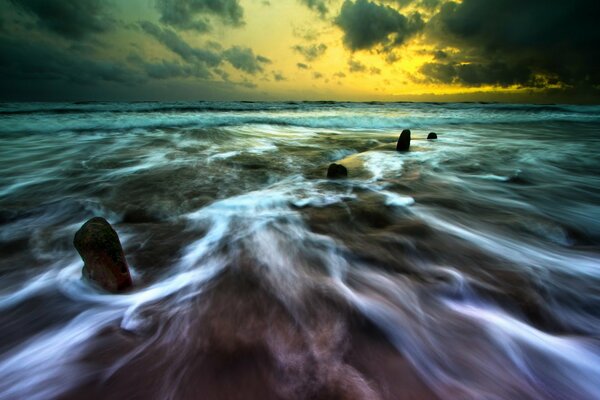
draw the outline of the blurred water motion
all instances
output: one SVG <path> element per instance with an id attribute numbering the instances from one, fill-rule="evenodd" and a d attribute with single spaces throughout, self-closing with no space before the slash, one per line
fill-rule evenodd
<path id="1" fill-rule="evenodd" d="M 478 104 L 242 103 L 131 103 L 43 104 L 1 104 L 0 110 L 0 394 L 1 399 L 95 398 L 234 399 L 600 399 L 600 107 Z M 122 294 L 105 294 L 81 279 L 82 263 L 72 245 L 73 235 L 83 222 L 95 215 L 106 217 L 119 233 L 133 274 L 136 289 Z M 324 179 L 328 163 L 349 159 L 349 179 L 331 181 Z M 412 150 L 404 154 L 389 150 L 403 128 L 412 128 Z M 438 132 L 438 141 L 424 140 L 430 131 Z"/>

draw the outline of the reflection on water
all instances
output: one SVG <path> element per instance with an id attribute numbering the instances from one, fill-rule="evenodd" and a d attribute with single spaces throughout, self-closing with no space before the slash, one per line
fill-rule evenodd
<path id="1" fill-rule="evenodd" d="M 600 224 L 600 109 L 596 107 L 457 104 L 177 103 L 101 104 L 5 104 L 0 107 L 0 314 L 0 399 L 80 398 L 399 399 L 419 398 L 470 399 L 600 399 Z M 84 221 L 97 214 L 108 219 L 118 231 L 132 269 L 136 289 L 118 295 L 102 293 L 80 279 L 82 264 L 71 244 L 74 234 Z M 327 164 L 340 160 L 350 168 L 348 180 L 324 180 Z M 389 151 L 402 128 L 413 127 L 411 152 Z M 424 140 L 430 130 L 439 132 L 437 141 Z"/>

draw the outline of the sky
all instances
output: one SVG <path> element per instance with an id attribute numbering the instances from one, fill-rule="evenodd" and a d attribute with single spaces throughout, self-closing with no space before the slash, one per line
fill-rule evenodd
<path id="1" fill-rule="evenodd" d="M 357 101 L 494 101 L 550 103 L 600 103 L 600 29 L 597 0 L 152 0 L 0 0 L 0 101 L 169 100 L 324 100 Z"/>

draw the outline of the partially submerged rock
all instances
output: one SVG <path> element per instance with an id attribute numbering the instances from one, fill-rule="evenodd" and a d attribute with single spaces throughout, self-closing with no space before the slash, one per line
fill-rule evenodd
<path id="1" fill-rule="evenodd" d="M 327 172 L 327 178 L 332 179 L 346 178 L 348 176 L 348 172 L 347 168 L 340 164 L 333 163 L 329 165 Z"/>
<path id="2" fill-rule="evenodd" d="M 74 239 L 74 245 L 84 262 L 82 273 L 84 277 L 94 282 L 108 291 L 112 292 L 116 292 L 124 290 L 132 285 L 132 280 L 122 247 L 117 233 L 105 219 L 100 217 L 96 217 L 87 221 L 76 233 Z"/>
<path id="3" fill-rule="evenodd" d="M 430 132 L 427 137 L 428 140 L 436 139 L 438 138 L 436 133 L 434 132 Z"/>
<path id="4" fill-rule="evenodd" d="M 369 179 L 373 177 L 371 173 L 365 164 L 364 155 L 366 153 L 356 153 L 337 161 L 336 160 L 336 164 L 345 168 L 346 170 L 346 175 L 340 177 L 340 178 L 363 179 Z"/>
<path id="5" fill-rule="evenodd" d="M 408 129 L 404 129 L 406 130 L 403 130 L 397 142 L 396 150 L 399 151 L 408 151 L 410 146 L 411 136 L 411 131 Z"/>

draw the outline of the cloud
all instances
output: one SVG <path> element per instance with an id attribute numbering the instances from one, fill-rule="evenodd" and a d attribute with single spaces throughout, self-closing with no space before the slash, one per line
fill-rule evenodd
<path id="1" fill-rule="evenodd" d="M 435 60 L 445 60 L 449 58 L 449 56 L 447 52 L 439 49 L 433 52 L 433 56 Z"/>
<path id="2" fill-rule="evenodd" d="M 126 99 L 134 100 L 143 99 L 197 99 L 198 93 L 203 93 L 203 99 L 242 99 L 245 93 L 239 90 L 256 87 L 255 83 L 245 79 L 237 81 L 229 81 L 225 72 L 216 67 L 212 67 L 200 62 L 189 63 L 184 60 L 148 60 L 146 55 L 137 53 L 131 54 L 125 59 L 98 59 L 96 55 L 77 52 L 44 42 L 0 36 L 0 99 L 10 101 L 20 100 L 27 101 L 103 100 Z M 216 81 L 212 79 L 216 73 L 224 80 Z M 167 86 L 161 81 L 169 80 Z"/>
<path id="3" fill-rule="evenodd" d="M 285 81 L 286 79 L 284 75 L 279 71 L 274 71 L 272 72 L 273 76 L 273 79 L 276 81 Z"/>
<path id="4" fill-rule="evenodd" d="M 443 62 L 423 66 L 422 71 L 428 78 L 442 82 L 454 82 L 477 86 L 482 84 L 536 86 L 542 82 L 559 83 L 567 87 L 592 88 L 600 84 L 600 31 L 597 27 L 597 17 L 589 11 L 597 8 L 597 0 L 564 1 L 556 0 L 525 2 L 518 0 L 464 0 L 460 3 L 448 2 L 441 6 L 439 13 L 429 21 L 427 36 L 442 49 L 448 47 L 460 49 Z"/>
<path id="5" fill-rule="evenodd" d="M 494 63 L 480 64 L 426 63 L 419 70 L 431 80 L 449 84 L 459 84 L 467 86 L 480 86 L 492 83 L 498 86 L 506 87 L 525 83 L 529 86 L 536 86 L 531 74 L 531 70 L 527 67 L 522 65 L 511 65 L 501 62 L 492 62 Z"/>
<path id="6" fill-rule="evenodd" d="M 52 86 L 62 86 L 66 91 L 69 86 L 86 86 L 91 87 L 101 84 L 112 83 L 127 86 L 132 86 L 144 82 L 145 77 L 129 67 L 125 63 L 103 60 L 96 60 L 43 44 L 21 40 L 6 38 L 0 41 L 0 90 L 3 94 L 3 97 L 10 96 L 18 99 L 41 93 L 46 88 Z"/>
<path id="7" fill-rule="evenodd" d="M 319 36 L 319 32 L 311 27 L 306 27 L 293 26 L 292 33 L 295 37 L 297 37 L 306 41 L 312 41 L 316 40 Z"/>
<path id="8" fill-rule="evenodd" d="M 378 0 L 378 2 L 383 3 L 388 3 L 393 5 L 401 9 L 411 6 L 411 8 L 416 8 L 425 11 L 431 11 L 438 7 L 445 0 Z"/>
<path id="9" fill-rule="evenodd" d="M 327 48 L 326 44 L 321 43 L 319 44 L 314 44 L 305 46 L 301 45 L 296 45 L 292 47 L 293 50 L 303 55 L 307 61 L 313 61 L 322 56 L 326 52 Z"/>
<path id="10" fill-rule="evenodd" d="M 424 27 L 424 23 L 419 13 L 414 13 L 407 17 L 391 7 L 366 0 L 345 0 L 339 14 L 333 22 L 344 31 L 343 41 L 345 46 L 352 51 L 372 49 L 380 44 L 386 52 L 390 50 L 395 46 L 401 45 L 410 37 L 418 32 Z"/>
<path id="11" fill-rule="evenodd" d="M 255 55 L 252 49 L 248 48 L 243 48 L 238 46 L 234 46 L 224 51 L 223 54 L 224 58 L 233 66 L 237 69 L 251 74 L 255 74 L 264 70 L 261 64 L 272 62 L 267 58 L 259 55 Z"/>
<path id="12" fill-rule="evenodd" d="M 240 26 L 244 24 L 244 11 L 238 0 L 156 0 L 156 7 L 160 14 L 160 22 L 179 29 L 194 30 L 201 32 L 207 32 L 210 28 L 210 23 L 206 16 L 211 16 L 216 17 L 225 24 L 233 26 Z"/>
<path id="13" fill-rule="evenodd" d="M 149 78 L 161 80 L 165 79 L 182 78 L 194 77 L 196 78 L 207 79 L 212 77 L 210 70 L 203 65 L 198 65 L 182 64 L 178 62 L 163 60 L 152 62 L 147 62 L 144 57 L 137 54 L 133 54 L 128 57 L 128 61 L 142 69 Z"/>
<path id="14" fill-rule="evenodd" d="M 3 15 L 0 15 L 0 31 L 1 33 L 4 29 L 4 19 Z"/>
<path id="15" fill-rule="evenodd" d="M 299 69 L 305 69 L 303 70 L 310 69 L 310 66 L 306 64 L 302 63 L 298 63 L 296 64 Z"/>
<path id="16" fill-rule="evenodd" d="M 268 58 L 260 55 L 257 55 L 256 58 L 257 61 L 263 63 L 269 64 L 273 62 Z M 249 50 L 251 51 L 250 48 Z"/>
<path id="17" fill-rule="evenodd" d="M 15 5 L 33 16 L 38 27 L 52 32 L 65 38 L 74 40 L 105 32 L 115 25 L 115 19 L 110 15 L 106 1 L 100 0 L 9 0 Z"/>
<path id="18" fill-rule="evenodd" d="M 360 61 L 356 61 L 356 60 L 351 59 L 349 60 L 348 61 L 349 71 L 352 72 L 362 72 L 366 71 L 367 67 L 362 63 Z"/>
<path id="19" fill-rule="evenodd" d="M 223 51 L 197 48 L 191 46 L 174 31 L 168 28 L 162 28 L 148 21 L 141 21 L 140 27 L 171 51 L 179 56 L 185 61 L 193 66 L 193 70 L 185 70 L 188 76 L 202 76 L 206 75 L 207 67 L 217 67 L 225 60 L 229 62 L 233 67 L 241 71 L 251 74 L 255 74 L 263 71 L 263 64 L 269 64 L 273 62 L 270 59 L 261 55 L 255 55 L 252 49 L 238 46 L 234 46 Z M 220 49 L 212 41 L 207 44 L 212 49 Z M 156 65 L 155 69 L 164 69 L 167 65 Z M 169 64 L 170 69 L 174 71 L 174 66 Z"/>
<path id="20" fill-rule="evenodd" d="M 143 21 L 139 23 L 141 28 L 174 53 L 178 55 L 184 60 L 190 63 L 200 62 L 210 66 L 216 66 L 220 64 L 222 60 L 220 54 L 211 50 L 201 49 L 192 47 L 180 37 L 177 33 L 172 30 L 167 28 L 163 29 L 152 23 L 147 21 Z"/>
<path id="21" fill-rule="evenodd" d="M 422 8 L 429 9 L 434 9 L 440 5 L 441 4 L 441 0 L 421 0 L 419 3 L 419 4 Z"/>
<path id="22" fill-rule="evenodd" d="M 323 74 L 319 72 L 315 71 L 314 73 L 313 71 L 313 79 L 319 79 L 323 78 Z"/>
<path id="23" fill-rule="evenodd" d="M 329 10 L 328 7 L 328 0 L 300 0 L 301 3 L 305 5 L 312 10 L 317 12 L 323 17 L 327 14 Z"/>
<path id="24" fill-rule="evenodd" d="M 219 68 L 215 68 L 213 72 L 219 76 L 220 76 L 222 80 L 227 81 L 229 81 L 229 74 L 225 71 Z"/>
<path id="25" fill-rule="evenodd" d="M 182 77 L 188 77 L 193 76 L 199 78 L 209 78 L 213 75 L 209 71 L 203 68 L 197 68 L 193 69 L 188 66 L 185 66 L 178 63 L 162 60 L 161 62 L 153 63 L 148 63 L 143 66 L 148 76 L 155 79 L 166 79 Z"/>
<path id="26" fill-rule="evenodd" d="M 236 85 L 237 85 L 250 89 L 254 89 L 258 87 L 259 86 L 255 83 L 246 79 L 238 82 L 231 82 Z"/>
<path id="27" fill-rule="evenodd" d="M 166 28 L 162 28 L 148 21 L 143 21 L 139 24 L 143 30 L 152 36 L 174 53 L 178 55 L 185 61 L 193 65 L 195 69 L 190 70 L 185 70 L 188 76 L 203 76 L 205 71 L 207 71 L 206 67 L 215 67 L 221 64 L 223 60 L 228 61 L 232 66 L 241 71 L 253 74 L 263 71 L 262 64 L 271 64 L 271 60 L 261 55 L 255 55 L 252 49 L 238 46 L 234 46 L 221 52 L 213 50 L 203 49 L 192 47 L 185 41 L 173 30 Z M 164 65 L 157 65 L 153 67 L 156 71 L 163 70 L 168 66 Z M 213 49 L 219 48 L 212 42 L 208 45 Z M 174 71 L 174 66 L 169 64 L 170 69 Z"/>

